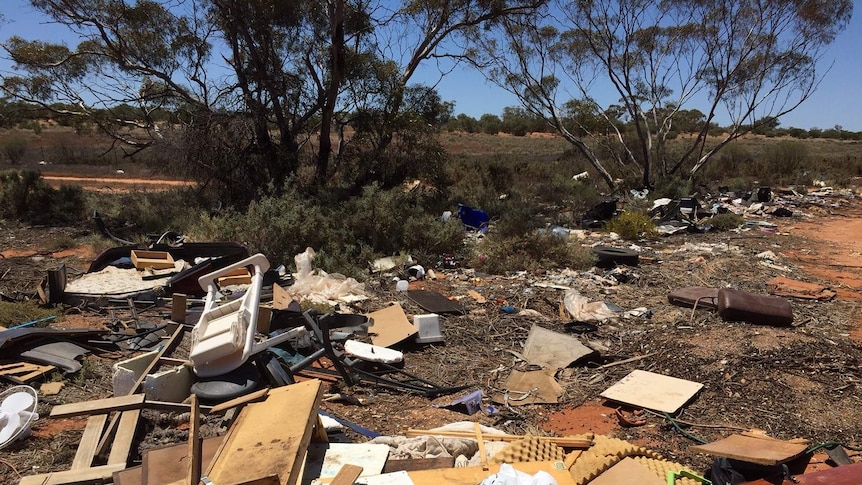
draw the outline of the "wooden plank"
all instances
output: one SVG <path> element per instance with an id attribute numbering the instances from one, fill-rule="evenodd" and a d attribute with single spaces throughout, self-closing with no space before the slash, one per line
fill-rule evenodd
<path id="1" fill-rule="evenodd" d="M 309 444 L 323 390 L 320 380 L 312 380 L 271 390 L 265 401 L 247 405 L 242 409 L 238 418 L 231 427 L 206 474 L 211 481 L 219 485 L 226 485 L 276 483 L 284 485 L 297 483 L 302 462 Z"/>
<path id="2" fill-rule="evenodd" d="M 189 449 L 187 443 L 183 443 L 165 447 L 147 450 L 143 454 L 142 466 L 143 470 L 143 483 L 150 485 L 157 485 L 171 483 L 178 481 L 187 482 L 186 474 L 189 459 L 188 454 Z M 224 438 L 220 436 L 202 440 L 201 451 L 201 461 L 204 466 L 208 467 Z"/>
<path id="3" fill-rule="evenodd" d="M 328 437 L 325 426 L 324 426 L 319 414 L 318 415 L 314 427 L 312 437 L 312 441 L 318 443 L 328 443 Z"/>
<path id="4" fill-rule="evenodd" d="M 344 464 L 332 481 L 330 485 L 352 485 L 361 474 L 363 470 L 363 468 L 359 466 L 348 464 Z"/>
<path id="5" fill-rule="evenodd" d="M 629 485 L 633 484 L 644 485 L 666 485 L 667 481 L 659 479 L 656 474 L 631 458 L 627 457 L 606 471 L 590 482 L 590 485 Z"/>
<path id="6" fill-rule="evenodd" d="M 119 424 L 116 435 L 113 442 L 108 460 L 108 465 L 121 465 L 125 468 L 128 458 L 131 449 L 141 410 L 137 410 L 123 411 Z"/>
<path id="7" fill-rule="evenodd" d="M 484 441 L 482 433 L 481 426 L 478 422 L 474 422 L 474 430 L 476 434 L 476 438 L 478 445 L 478 451 L 480 455 L 480 459 L 481 467 L 486 470 L 488 469 L 488 459 L 484 444 Z"/>
<path id="8" fill-rule="evenodd" d="M 131 467 L 121 471 L 115 472 L 114 471 L 112 479 L 114 485 L 144 485 L 142 473 L 143 473 L 142 466 Z"/>
<path id="9" fill-rule="evenodd" d="M 187 295 L 179 293 L 175 293 L 172 295 L 171 312 L 171 320 L 178 323 L 185 323 L 187 304 Z"/>
<path id="10" fill-rule="evenodd" d="M 101 414 L 89 417 L 81 440 L 71 466 L 71 470 L 90 468 L 93 462 L 98 444 L 107 419 L 107 414 Z"/>
<path id="11" fill-rule="evenodd" d="M 124 396 L 80 402 L 54 406 L 51 411 L 50 417 L 68 417 L 92 414 L 104 414 L 113 411 L 123 411 L 142 407 L 145 399 L 144 394 L 135 394 Z"/>
<path id="12" fill-rule="evenodd" d="M 259 401 L 265 398 L 269 392 L 269 388 L 265 388 L 239 397 L 226 402 L 215 405 L 209 410 L 208 414 L 220 413 L 232 408 L 251 402 Z"/>
<path id="13" fill-rule="evenodd" d="M 184 325 L 177 325 L 168 341 L 164 345 L 151 362 L 143 371 L 140 376 L 130 390 L 129 395 L 137 393 L 140 390 L 147 375 L 160 365 L 160 361 L 165 354 L 171 350 L 182 340 L 182 336 L 185 330 Z M 111 437 L 113 436 L 119 423 L 120 415 L 114 414 L 99 444 L 97 451 L 97 455 L 104 455 L 108 449 Z"/>
<path id="14" fill-rule="evenodd" d="M 449 456 L 447 457 L 430 458 L 408 459 L 392 459 L 387 461 L 383 469 L 383 474 L 401 471 L 414 471 L 447 468 L 453 468 L 455 457 Z"/>
<path id="15" fill-rule="evenodd" d="M 728 437 L 708 444 L 692 446 L 691 451 L 703 453 L 764 465 L 775 465 L 788 462 L 804 453 L 807 449 L 807 445 L 782 441 L 770 438 L 766 439 L 735 434 Z"/>
<path id="16" fill-rule="evenodd" d="M 81 485 L 100 484 L 111 480 L 114 472 L 120 471 L 125 468 L 125 464 L 120 465 L 107 465 L 89 468 L 50 473 L 46 474 L 26 476 L 21 479 L 18 485 Z"/>
<path id="17" fill-rule="evenodd" d="M 475 439 L 476 434 L 472 432 L 460 431 L 437 431 L 414 429 L 407 429 L 404 435 L 408 437 L 427 436 L 438 436 L 462 438 L 471 438 Z M 568 448 L 579 448 L 586 449 L 592 446 L 592 438 L 556 437 L 537 437 L 542 440 L 547 440 L 561 447 Z M 483 434 L 484 441 L 498 441 L 511 442 L 524 439 L 526 435 L 513 435 Z"/>
<path id="18" fill-rule="evenodd" d="M 42 365 L 25 362 L 19 362 L 0 366 L 0 375 L 13 382 L 19 384 L 26 384 L 30 381 L 47 373 L 56 369 L 54 365 Z"/>
<path id="19" fill-rule="evenodd" d="M 202 458 L 201 456 L 202 446 L 200 434 L 200 410 L 198 400 L 196 394 L 191 394 L 191 407 L 189 428 L 188 453 L 189 458 L 188 463 L 188 476 L 190 485 L 196 485 L 200 482 L 201 474 Z"/>
<path id="20" fill-rule="evenodd" d="M 704 384 L 640 370 L 635 370 L 599 395 L 604 398 L 633 406 L 674 414 L 702 388 Z"/>
<path id="21" fill-rule="evenodd" d="M 487 471 L 480 467 L 470 467 L 415 471 L 407 472 L 414 485 L 475 485 L 491 475 L 499 472 L 500 465 L 492 463 Z M 545 462 L 525 462 L 511 464 L 515 469 L 532 475 L 540 471 L 544 471 L 550 474 L 558 485 L 574 485 L 574 480 L 568 470 L 565 469 L 562 462 L 543 461 Z M 629 482 L 633 484 L 637 482 Z"/>

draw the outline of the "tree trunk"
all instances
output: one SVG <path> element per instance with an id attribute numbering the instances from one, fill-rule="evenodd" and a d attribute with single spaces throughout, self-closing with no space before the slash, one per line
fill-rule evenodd
<path id="1" fill-rule="evenodd" d="M 329 163 L 332 150 L 331 134 L 333 121 L 333 115 L 339 90 L 342 84 L 344 69 L 344 0 L 331 0 L 328 5 L 331 27 L 331 50 L 330 55 L 331 75 L 326 94 L 326 99 L 322 108 L 318 156 L 317 154 L 316 175 L 315 179 L 318 185 L 325 185 L 329 169 Z"/>

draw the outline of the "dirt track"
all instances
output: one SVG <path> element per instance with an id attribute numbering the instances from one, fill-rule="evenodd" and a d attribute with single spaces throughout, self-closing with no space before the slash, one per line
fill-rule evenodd
<path id="1" fill-rule="evenodd" d="M 61 185 L 70 185 L 79 186 L 87 190 L 99 192 L 124 192 L 134 190 L 141 190 L 158 191 L 176 187 L 189 186 L 194 184 L 190 182 L 174 180 L 131 178 L 97 177 L 80 177 L 44 175 L 43 179 L 47 181 L 52 187 L 57 187 Z"/>

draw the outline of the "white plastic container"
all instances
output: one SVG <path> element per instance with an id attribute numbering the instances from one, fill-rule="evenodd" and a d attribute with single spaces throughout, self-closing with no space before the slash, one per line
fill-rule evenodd
<path id="1" fill-rule="evenodd" d="M 415 339 L 417 343 L 432 343 L 443 342 L 444 338 L 440 332 L 439 314 L 426 314 L 424 315 L 415 315 L 413 319 L 414 326 L 418 328 L 418 333 Z"/>

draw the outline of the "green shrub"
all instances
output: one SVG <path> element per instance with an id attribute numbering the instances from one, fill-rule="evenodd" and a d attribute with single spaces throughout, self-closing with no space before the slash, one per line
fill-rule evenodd
<path id="1" fill-rule="evenodd" d="M 625 239 L 632 240 L 655 237 L 657 233 L 655 226 L 653 222 L 648 215 L 635 212 L 625 212 L 614 217 L 606 224 L 605 229 L 610 232 L 615 232 Z"/>
<path id="2" fill-rule="evenodd" d="M 0 174 L 0 217 L 8 219 L 16 219 L 35 224 L 68 223 L 77 222 L 85 216 L 85 200 L 83 191 L 80 187 L 62 186 L 58 189 L 54 189 L 47 184 L 38 172 L 28 171 L 12 171 Z"/>
<path id="3" fill-rule="evenodd" d="M 21 162 L 29 147 L 27 140 L 19 136 L 9 136 L 0 141 L 0 148 L 12 165 L 16 165 Z"/>
<path id="4" fill-rule="evenodd" d="M 714 230 L 721 231 L 725 231 L 737 228 L 744 223 L 744 219 L 739 215 L 732 213 L 725 213 L 716 215 L 708 219 L 701 221 L 701 225 L 711 225 Z"/>
<path id="5" fill-rule="evenodd" d="M 361 195 L 342 202 L 310 199 L 291 189 L 281 196 L 266 197 L 252 203 L 244 213 L 230 211 L 220 215 L 203 217 L 189 232 L 195 240 L 234 240 L 248 245 L 251 251 L 264 253 L 270 260 L 292 266 L 294 256 L 309 247 L 314 248 L 317 254 L 315 266 L 330 272 L 337 272 L 356 277 L 364 277 L 368 262 L 380 256 L 409 252 L 420 263 L 430 265 L 438 260 L 441 254 L 459 254 L 463 252 L 464 229 L 458 221 L 442 222 L 433 203 L 420 193 L 405 192 L 400 188 L 388 190 L 373 185 L 365 188 Z"/>
<path id="6" fill-rule="evenodd" d="M 109 224 L 109 228 L 120 237 L 135 239 L 148 233 L 162 233 L 169 230 L 183 232 L 193 225 L 193 220 L 202 210 L 197 194 L 193 189 L 179 188 L 163 191 L 134 191 L 111 193 L 87 192 L 88 206 L 98 211 Z"/>
<path id="7" fill-rule="evenodd" d="M 547 233 L 533 232 L 534 233 L 513 237 L 495 237 L 493 234 L 485 238 L 474 248 L 474 252 L 469 261 L 471 266 L 492 274 L 504 274 L 524 270 L 528 271 L 545 270 L 566 267 L 579 270 L 588 269 L 594 265 L 595 257 L 589 250 L 580 246 L 571 244 L 565 239 Z"/>

